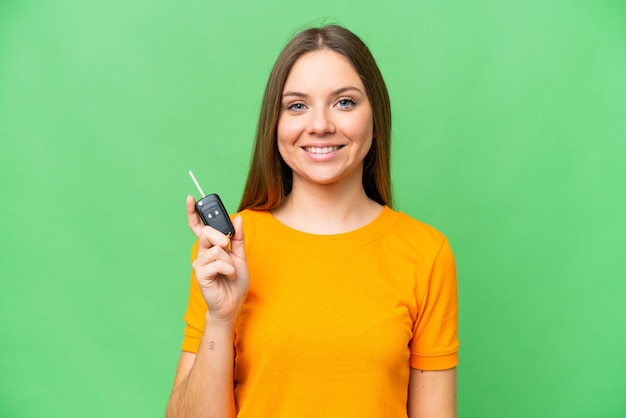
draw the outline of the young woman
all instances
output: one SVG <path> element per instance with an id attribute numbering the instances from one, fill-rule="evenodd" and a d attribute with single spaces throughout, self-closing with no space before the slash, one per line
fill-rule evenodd
<path id="1" fill-rule="evenodd" d="M 232 239 L 200 223 L 191 197 L 187 199 L 188 224 L 198 238 L 192 253 L 193 270 L 184 343 L 167 412 L 168 417 L 456 417 L 457 311 L 456 277 L 452 253 L 445 237 L 435 229 L 391 209 L 390 162 L 391 113 L 385 84 L 371 53 L 356 35 L 338 25 L 305 30 L 294 37 L 281 53 L 270 75 L 262 106 L 251 167 L 239 211 L 233 221 L 236 232 Z"/>

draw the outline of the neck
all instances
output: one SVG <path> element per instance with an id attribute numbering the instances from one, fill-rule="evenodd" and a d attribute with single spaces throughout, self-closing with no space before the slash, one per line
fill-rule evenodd
<path id="1" fill-rule="evenodd" d="M 363 227 L 375 219 L 381 212 L 382 206 L 368 198 L 359 179 L 359 184 L 351 186 L 341 182 L 327 185 L 294 182 L 294 187 L 279 208 L 272 211 L 275 218 L 288 226 L 301 231 L 321 235 L 345 233 Z"/>

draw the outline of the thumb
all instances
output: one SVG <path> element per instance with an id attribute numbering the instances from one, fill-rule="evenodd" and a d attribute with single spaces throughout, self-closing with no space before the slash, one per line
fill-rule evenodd
<path id="1" fill-rule="evenodd" d="M 237 256 L 244 260 L 246 260 L 244 241 L 243 218 L 238 214 L 232 221 L 235 232 L 234 236 L 231 239 L 231 251 Z"/>

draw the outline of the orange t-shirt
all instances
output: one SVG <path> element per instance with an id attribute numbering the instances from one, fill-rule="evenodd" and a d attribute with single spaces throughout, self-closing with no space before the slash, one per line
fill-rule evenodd
<path id="1" fill-rule="evenodd" d="M 410 367 L 425 370 L 441 370 L 456 367 L 458 346 L 457 327 L 457 289 L 454 259 L 446 238 L 432 227 L 386 207 L 373 222 L 355 231 L 334 235 L 314 235 L 291 229 L 274 218 L 270 212 L 242 211 L 246 252 L 250 274 L 250 289 L 235 330 L 235 397 L 239 417 L 401 417 L 405 417 Z M 192 275 L 189 305 L 185 317 L 187 324 L 182 350 L 197 352 L 205 324 L 206 307 L 196 280 Z"/>

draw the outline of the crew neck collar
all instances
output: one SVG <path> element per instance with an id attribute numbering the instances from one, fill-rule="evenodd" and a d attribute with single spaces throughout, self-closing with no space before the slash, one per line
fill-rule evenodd
<path id="1" fill-rule="evenodd" d="M 360 243 L 366 243 L 377 239 L 390 230 L 397 221 L 399 213 L 384 205 L 383 209 L 374 220 L 363 226 L 354 230 L 337 234 L 316 234 L 300 231 L 284 224 L 277 219 L 268 211 L 262 211 L 260 212 L 252 211 L 255 215 L 260 217 L 271 226 L 271 229 L 281 236 L 282 239 L 289 240 L 302 243 L 304 241 L 308 242 L 312 245 L 354 246 Z"/>

